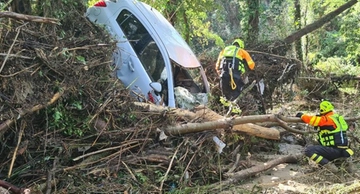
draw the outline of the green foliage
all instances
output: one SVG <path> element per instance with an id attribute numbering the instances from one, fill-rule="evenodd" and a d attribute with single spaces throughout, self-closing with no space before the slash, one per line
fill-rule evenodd
<path id="1" fill-rule="evenodd" d="M 342 36 L 344 40 L 344 44 L 346 45 L 344 50 L 347 54 L 346 58 L 349 63 L 350 64 L 359 66 L 360 50 L 360 45 L 358 44 L 360 41 L 360 21 L 359 17 L 360 11 L 360 4 L 358 3 L 357 3 L 354 8 L 351 9 L 348 14 L 344 16 L 343 20 L 340 23 L 340 28 L 339 32 Z"/>
<path id="2" fill-rule="evenodd" d="M 244 136 L 239 134 L 233 133 L 233 134 L 226 136 L 226 140 L 224 141 L 229 145 L 233 145 L 231 144 L 237 145 L 239 142 L 244 140 L 245 138 Z"/>
<path id="3" fill-rule="evenodd" d="M 355 66 L 351 64 L 348 64 L 346 60 L 343 58 L 336 57 L 332 57 L 322 60 L 321 60 L 315 65 L 314 66 L 315 69 L 319 70 L 326 75 L 339 76 L 337 77 L 353 75 L 354 76 L 358 75 L 358 72 L 360 72 L 360 66 Z M 349 94 L 356 94 L 358 93 L 358 89 L 356 89 L 357 81 L 348 81 L 346 82 L 341 82 L 335 83 L 335 84 L 342 93 Z M 319 77 L 325 76 L 323 75 L 319 75 Z"/>
<path id="4" fill-rule="evenodd" d="M 63 131 L 65 135 L 80 137 L 84 136 L 84 135 L 88 130 L 89 132 L 89 125 L 88 127 L 87 122 L 88 120 L 87 115 L 82 113 L 83 106 L 81 102 L 75 100 L 68 102 L 65 99 L 64 101 L 49 109 L 47 114 L 50 115 L 49 118 L 49 128 L 53 130 L 61 130 Z"/>
<path id="5" fill-rule="evenodd" d="M 148 177 L 141 172 L 137 172 L 136 174 L 135 172 L 135 175 L 137 179 L 137 181 L 138 179 L 140 183 L 147 183 L 149 179 Z"/>
<path id="6" fill-rule="evenodd" d="M 220 97 L 220 103 L 227 107 L 229 107 L 230 111 L 232 112 L 230 113 L 241 114 L 242 111 L 241 110 L 238 106 L 238 105 L 233 102 L 232 102 L 228 100 L 223 97 Z"/>
<path id="7" fill-rule="evenodd" d="M 355 65 L 359 65 L 360 47 L 359 43 L 360 31 L 359 17 L 360 11 L 360 5 L 357 4 L 339 16 L 330 21 L 325 27 L 320 29 L 316 31 L 310 35 L 308 40 L 310 44 L 309 50 L 311 49 L 309 57 L 313 59 L 309 63 L 316 64 L 322 60 L 326 60 L 326 58 L 337 57 L 347 61 L 347 64 Z M 315 0 L 309 5 L 313 14 L 309 14 L 309 17 L 305 18 L 307 22 L 312 22 L 337 8 L 347 1 L 342 0 L 332 1 L 329 0 L 325 1 Z M 315 58 L 312 56 L 317 56 Z"/>
<path id="8" fill-rule="evenodd" d="M 282 37 L 286 37 L 290 32 L 294 31 L 295 27 L 293 23 L 294 19 L 293 3 L 289 1 L 283 0 L 275 0 L 277 1 L 265 2 L 261 1 L 259 8 L 259 26 L 260 30 L 259 35 L 259 41 L 263 42 L 265 41 L 281 39 Z M 240 18 L 242 18 L 241 24 L 243 32 L 245 35 L 249 29 L 249 25 L 248 22 L 249 18 L 253 15 L 256 10 L 251 10 L 251 8 L 247 7 L 248 5 L 242 2 L 241 7 L 241 13 Z M 284 26 L 284 23 L 289 24 Z"/>
<path id="9" fill-rule="evenodd" d="M 82 64 L 86 64 L 86 62 L 85 57 L 81 56 L 76 56 L 76 59 L 82 63 Z"/>
<path id="10" fill-rule="evenodd" d="M 3 11 L 7 8 L 5 7 L 8 7 L 12 1 L 10 0 L 6 1 L 8 2 L 0 2 L 0 10 Z"/>
<path id="11" fill-rule="evenodd" d="M 359 93 L 358 89 L 357 89 L 353 87 L 342 87 L 344 88 L 339 88 L 339 89 L 342 93 L 350 95 L 354 95 Z"/>
<path id="12" fill-rule="evenodd" d="M 314 68 L 320 70 L 326 74 L 331 74 L 339 76 L 342 75 L 346 74 L 349 75 L 357 75 L 360 71 L 360 67 L 354 66 L 350 64 L 347 64 L 346 60 L 342 59 L 344 58 L 334 57 L 330 57 L 319 61 L 315 66 L 314 64 Z"/>
<path id="13" fill-rule="evenodd" d="M 210 26 L 211 24 L 208 20 L 208 14 L 214 11 L 218 6 L 214 1 L 210 0 L 194 0 L 176 1 L 160 0 L 156 1 L 148 0 L 144 0 L 144 2 L 152 6 L 158 10 L 170 21 L 175 21 L 174 26 L 188 43 L 192 47 L 196 46 L 202 48 L 207 46 L 211 43 L 215 43 L 217 45 L 222 45 L 223 43 L 222 39 L 216 33 L 212 32 Z"/>

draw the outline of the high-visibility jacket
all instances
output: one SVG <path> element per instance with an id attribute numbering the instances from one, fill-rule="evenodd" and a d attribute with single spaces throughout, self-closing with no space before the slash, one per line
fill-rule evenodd
<path id="1" fill-rule="evenodd" d="M 219 53 L 219 54 L 215 67 L 216 70 L 220 70 L 220 64 L 223 58 L 226 57 L 232 58 L 234 55 L 235 54 L 235 57 L 241 60 L 245 59 L 250 70 L 253 70 L 255 67 L 255 63 L 252 59 L 250 55 L 246 50 L 242 49 L 239 48 L 233 45 L 231 45 L 226 47 Z M 237 50 L 237 52 L 235 51 Z M 235 53 L 236 52 L 236 55 Z"/>
<path id="2" fill-rule="evenodd" d="M 302 121 L 309 124 L 313 126 L 317 129 L 318 133 L 318 140 L 321 145 L 325 146 L 343 148 L 347 148 L 348 144 L 348 139 L 346 133 L 348 126 L 346 122 L 343 117 L 331 111 L 323 115 L 319 116 L 312 116 L 303 114 L 301 117 Z"/>

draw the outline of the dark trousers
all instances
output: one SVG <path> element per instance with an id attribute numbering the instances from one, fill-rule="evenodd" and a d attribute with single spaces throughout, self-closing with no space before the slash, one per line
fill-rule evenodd
<path id="1" fill-rule="evenodd" d="M 325 165 L 326 164 L 330 161 L 332 161 L 339 158 L 346 157 L 350 157 L 349 153 L 344 149 L 337 148 L 333 147 L 328 147 L 320 145 L 313 145 L 305 148 L 305 155 L 311 159 L 312 160 L 321 165 Z"/>
<path id="2" fill-rule="evenodd" d="M 220 78 L 220 86 L 222 93 L 222 95 L 226 97 L 226 99 L 232 101 L 236 99 L 240 94 L 243 88 L 244 84 L 243 80 L 242 80 L 240 75 L 233 75 L 234 80 L 236 85 L 236 89 L 232 89 L 231 84 L 231 79 L 229 74 L 227 73 L 222 73 L 221 77 Z"/>

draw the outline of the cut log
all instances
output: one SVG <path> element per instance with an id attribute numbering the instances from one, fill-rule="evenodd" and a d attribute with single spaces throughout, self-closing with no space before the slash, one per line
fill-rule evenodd
<path id="1" fill-rule="evenodd" d="M 269 120 L 269 115 L 263 115 L 263 117 L 259 119 L 259 115 L 255 117 L 258 117 L 254 120 L 249 119 L 251 120 L 244 121 L 245 124 L 241 124 L 233 122 L 235 118 L 224 118 L 224 116 L 220 115 L 208 108 L 203 106 L 199 106 L 196 110 L 196 113 L 197 117 L 201 117 L 202 118 L 206 121 L 215 121 L 213 122 L 207 122 L 205 129 L 229 128 L 231 128 L 232 131 L 237 132 L 243 132 L 249 135 L 274 140 L 279 140 L 280 138 L 280 133 L 277 129 L 263 127 L 252 123 L 257 121 L 262 121 L 263 119 L 264 123 L 268 118 Z M 167 132 L 171 133 L 175 132 L 174 128 L 169 128 Z M 202 123 L 200 124 L 204 124 L 206 123 Z"/>

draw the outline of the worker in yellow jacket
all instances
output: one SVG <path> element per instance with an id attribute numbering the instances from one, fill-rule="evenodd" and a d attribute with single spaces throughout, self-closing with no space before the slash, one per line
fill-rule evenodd
<path id="1" fill-rule="evenodd" d="M 334 112 L 334 106 L 328 101 L 325 100 L 320 103 L 319 107 L 320 111 L 320 115 L 313 116 L 304 114 L 300 112 L 295 115 L 303 120 L 302 121 L 316 128 L 318 133 L 318 141 L 320 145 L 313 145 L 306 147 L 305 151 L 305 155 L 315 162 L 321 165 L 326 167 L 333 172 L 337 172 L 338 168 L 334 164 L 329 162 L 339 158 L 350 158 L 354 154 L 353 150 L 349 148 L 348 144 L 348 140 L 346 132 L 348 130 L 348 126 L 346 122 L 342 116 Z M 352 171 L 354 170 L 351 162 L 349 160 L 347 170 Z"/>
<path id="2" fill-rule="evenodd" d="M 255 64 L 250 55 L 244 48 L 244 42 L 240 39 L 235 39 L 231 45 L 226 47 L 220 52 L 216 63 L 215 68 L 217 72 L 220 77 L 220 86 L 223 96 L 225 96 L 227 100 L 235 100 L 240 94 L 245 84 L 244 75 L 247 70 L 254 70 Z"/>

